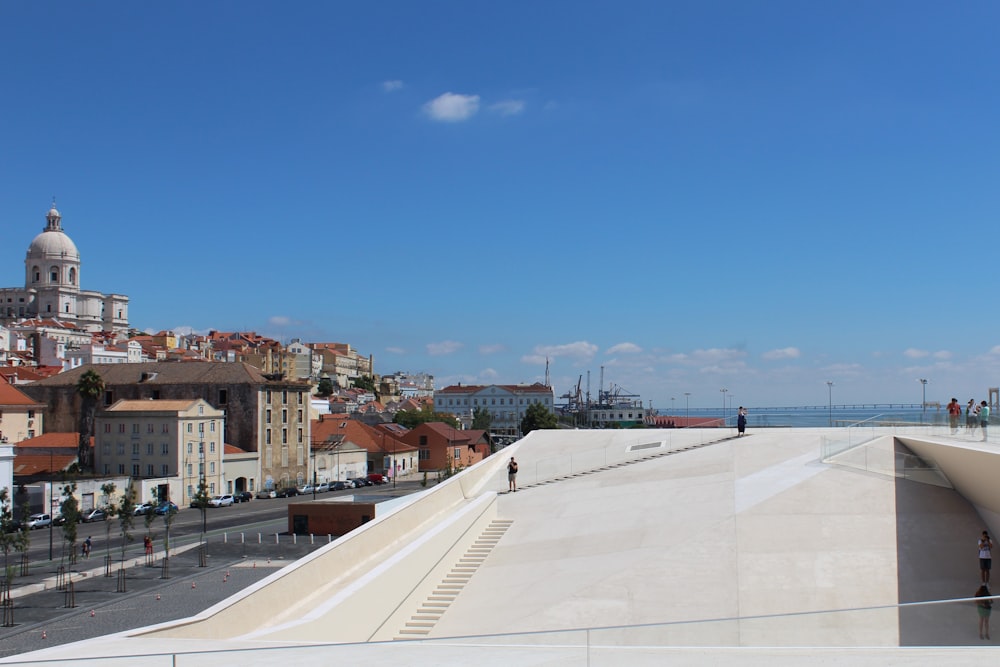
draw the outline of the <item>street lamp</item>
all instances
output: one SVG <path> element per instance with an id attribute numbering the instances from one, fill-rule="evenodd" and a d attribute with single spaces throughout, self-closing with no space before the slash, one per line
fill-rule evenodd
<path id="1" fill-rule="evenodd" d="M 829 426 L 832 427 L 832 386 L 835 384 L 831 381 L 827 381 L 826 383 L 828 387 L 829 401 Z"/>
<path id="2" fill-rule="evenodd" d="M 723 396 L 723 413 L 722 426 L 725 427 L 726 419 L 726 394 L 729 390 L 725 388 L 719 389 Z"/>
<path id="3" fill-rule="evenodd" d="M 922 403 L 921 420 L 921 424 L 925 423 L 924 422 L 924 418 L 926 409 L 926 386 L 928 382 L 928 379 L 922 378 L 918 380 L 922 385 Z"/>
<path id="4" fill-rule="evenodd" d="M 674 414 L 674 404 L 675 398 L 673 397 L 671 397 L 671 416 L 675 415 Z"/>
<path id="5" fill-rule="evenodd" d="M 684 392 L 686 405 L 686 411 L 685 428 L 688 428 L 690 426 L 689 419 L 689 398 L 692 392 Z"/>

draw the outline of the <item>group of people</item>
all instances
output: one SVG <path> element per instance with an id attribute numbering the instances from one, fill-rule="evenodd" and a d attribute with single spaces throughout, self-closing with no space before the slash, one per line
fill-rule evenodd
<path id="1" fill-rule="evenodd" d="M 968 434 L 973 434 L 978 425 L 982 431 L 982 441 L 987 441 L 988 428 L 990 416 L 990 407 L 986 400 L 982 400 L 978 405 L 974 399 L 970 399 L 964 409 L 965 419 L 965 427 Z M 952 435 L 958 433 L 963 409 L 954 396 L 947 407 L 950 427 Z"/>

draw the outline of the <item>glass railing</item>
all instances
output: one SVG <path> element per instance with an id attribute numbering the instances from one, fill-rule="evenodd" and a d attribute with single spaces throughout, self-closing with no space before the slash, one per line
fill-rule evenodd
<path id="1" fill-rule="evenodd" d="M 265 664 L 324 665 L 343 660 L 358 664 L 374 664 L 396 659 L 398 664 L 472 664 L 479 662 L 575 665 L 619 665 L 641 656 L 643 664 L 655 664 L 680 654 L 709 661 L 729 654 L 705 655 L 713 649 L 794 649 L 806 661 L 810 649 L 822 650 L 826 656 L 837 649 L 850 650 L 844 657 L 863 655 L 864 649 L 873 649 L 882 660 L 890 660 L 896 648 L 909 649 L 897 655 L 914 658 L 913 648 L 940 647 L 990 648 L 1000 645 L 1000 629 L 990 632 L 991 611 L 982 606 L 987 600 L 996 605 L 1000 596 L 974 597 L 969 597 L 832 610 L 808 610 L 751 616 L 529 632 L 461 636 L 356 644 L 326 644 L 216 650 L 100 657 L 102 667 L 199 667 L 210 664 Z M 20 665 L 59 665 L 67 662 L 56 660 L 19 660 Z M 716 606 L 733 606 L 731 599 Z"/>

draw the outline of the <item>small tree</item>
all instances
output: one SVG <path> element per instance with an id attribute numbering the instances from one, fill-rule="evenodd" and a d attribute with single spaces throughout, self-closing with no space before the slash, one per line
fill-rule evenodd
<path id="1" fill-rule="evenodd" d="M 334 387 L 332 382 L 329 377 L 322 377 L 318 382 L 316 394 L 320 397 L 326 398 L 332 395 L 334 391 Z"/>
<path id="2" fill-rule="evenodd" d="M 134 491 L 131 480 L 123 495 L 121 503 L 118 509 L 118 517 L 121 534 L 121 560 L 124 563 L 128 543 L 135 540 L 131 532 L 134 524 L 134 512 L 135 508 Z"/>
<path id="3" fill-rule="evenodd" d="M 489 431 L 492 421 L 491 413 L 485 407 L 476 407 L 473 412 L 472 429 Z"/>
<path id="4" fill-rule="evenodd" d="M 164 550 L 165 548 L 165 559 L 169 559 L 169 548 L 170 529 L 177 513 L 177 510 L 174 505 L 169 503 L 163 516 L 165 531 Z"/>
<path id="5" fill-rule="evenodd" d="M 94 419 L 96 414 L 98 400 L 103 396 L 105 389 L 105 384 L 103 379 L 95 370 L 91 369 L 83 373 L 76 384 L 76 391 L 81 397 L 81 410 L 79 422 L 79 434 L 77 458 L 80 470 L 87 471 L 92 470 L 90 440 L 93 430 Z"/>
<path id="6" fill-rule="evenodd" d="M 9 554 L 15 547 L 17 540 L 17 531 L 14 530 L 14 517 L 9 490 L 5 487 L 0 490 L 0 549 L 3 553 L 4 563 L 4 576 L 9 581 L 12 577 L 12 568 L 9 563 Z"/>
<path id="7" fill-rule="evenodd" d="M 78 526 L 81 516 L 79 505 L 75 495 L 77 488 L 76 482 L 71 482 L 62 488 L 63 499 L 60 505 L 60 513 L 63 519 L 61 530 L 65 541 L 68 545 L 70 556 L 70 566 L 76 562 L 76 543 L 78 535 Z"/>
<path id="8" fill-rule="evenodd" d="M 106 506 L 105 510 L 109 520 L 105 522 L 106 534 L 106 553 L 107 563 L 110 563 L 110 545 L 111 519 L 118 517 L 122 507 L 116 501 L 114 495 L 117 490 L 115 482 L 107 482 L 100 487 L 105 498 Z"/>
<path id="9" fill-rule="evenodd" d="M 211 498 L 208 489 L 208 485 L 203 477 L 200 481 L 195 494 L 192 500 L 192 506 L 197 508 L 201 511 L 202 517 L 202 540 L 204 540 L 207 529 L 207 510 L 209 506 L 208 502 Z"/>
<path id="10" fill-rule="evenodd" d="M 523 435 L 527 435 L 530 431 L 538 429 L 552 429 L 558 427 L 558 421 L 556 415 L 552 413 L 541 403 L 532 403 L 526 410 L 520 426 Z"/>

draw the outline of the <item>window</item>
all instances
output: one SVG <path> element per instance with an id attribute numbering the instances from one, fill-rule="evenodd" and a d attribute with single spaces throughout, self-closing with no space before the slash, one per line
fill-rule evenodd
<path id="1" fill-rule="evenodd" d="M 102 445 L 102 454 L 106 456 L 111 454 L 110 453 L 110 443 L 106 442 L 105 441 Z"/>
<path id="2" fill-rule="evenodd" d="M 117 454 L 120 455 L 124 455 L 125 451 L 124 447 L 124 443 L 117 443 Z"/>
<path id="3" fill-rule="evenodd" d="M 168 424 L 164 423 L 162 426 L 161 432 L 165 434 L 169 433 L 169 428 Z"/>
<path id="4" fill-rule="evenodd" d="M 189 422 L 188 424 L 187 422 L 187 429 L 186 429 L 188 433 L 192 433 L 193 431 L 193 424 Z"/>
<path id="5" fill-rule="evenodd" d="M 209 473 L 211 474 L 215 474 L 215 461 L 211 461 L 209 467 Z"/>
<path id="6" fill-rule="evenodd" d="M 419 460 L 425 461 L 430 459 L 431 453 L 429 449 L 419 449 Z"/>
<path id="7" fill-rule="evenodd" d="M 169 476 L 169 468 L 167 464 L 162 464 L 161 467 L 161 476 L 165 477 Z"/>
<path id="8" fill-rule="evenodd" d="M 192 476 L 193 472 L 193 468 L 192 464 L 188 463 L 187 466 L 187 476 Z"/>
<path id="9" fill-rule="evenodd" d="M 288 394 L 287 390 L 283 390 L 282 393 L 282 404 L 287 404 L 288 402 Z"/>
<path id="10" fill-rule="evenodd" d="M 154 468 L 153 464 L 147 464 L 147 476 L 149 477 L 153 477 L 154 475 Z"/>
<path id="11" fill-rule="evenodd" d="M 140 476 L 140 464 L 136 463 L 132 465 L 132 474 L 135 478 L 136 477 Z"/>
<path id="12" fill-rule="evenodd" d="M 190 498 L 194 496 L 194 490 L 193 485 L 188 484 L 187 489 L 187 496 Z"/>
<path id="13" fill-rule="evenodd" d="M 297 442 L 301 444 L 303 441 L 303 430 L 304 429 L 301 428 L 297 429 Z"/>
<path id="14" fill-rule="evenodd" d="M 119 433 L 125 433 L 125 424 L 123 423 L 119 423 Z"/>
<path id="15" fill-rule="evenodd" d="M 210 422 L 210 432 L 214 433 L 216 429 L 216 425 L 215 421 L 211 421 L 213 422 Z"/>
<path id="16" fill-rule="evenodd" d="M 266 409 L 266 423 L 269 424 L 272 422 L 272 414 L 270 409 Z"/>
<path id="17" fill-rule="evenodd" d="M 303 420 L 303 412 L 300 408 L 297 412 L 297 421 L 301 423 Z"/>
<path id="18" fill-rule="evenodd" d="M 193 453 L 193 443 L 188 441 L 187 446 L 187 451 L 188 455 Z"/>
<path id="19" fill-rule="evenodd" d="M 426 435 L 422 435 L 420 436 L 419 437 L 419 446 L 423 447 L 427 445 L 427 437 Z"/>
<path id="20" fill-rule="evenodd" d="M 209 443 L 210 449 L 210 453 L 215 453 L 216 448 L 216 444 L 213 440 Z"/>
<path id="21" fill-rule="evenodd" d="M 287 424 L 288 422 L 288 410 L 286 409 L 282 409 L 281 414 L 281 420 L 283 424 Z"/>
<path id="22" fill-rule="evenodd" d="M 272 394 L 271 390 L 267 390 L 266 393 L 266 402 L 269 403 L 272 401 Z"/>
<path id="23" fill-rule="evenodd" d="M 282 444 L 286 444 L 288 443 L 287 434 L 287 429 L 283 428 L 282 431 Z"/>
<path id="24" fill-rule="evenodd" d="M 152 423 L 148 423 L 150 424 L 147 424 L 147 433 L 153 433 L 154 431 L 154 426 Z"/>
<path id="25" fill-rule="evenodd" d="M 139 451 L 139 443 L 133 443 L 132 446 L 132 455 L 134 456 L 138 456 L 140 452 Z"/>
<path id="26" fill-rule="evenodd" d="M 169 443 L 165 442 L 161 444 L 161 454 L 164 455 L 169 455 L 170 448 L 169 447 Z"/>
<path id="27" fill-rule="evenodd" d="M 104 471 L 102 471 L 106 474 L 110 474 L 110 466 L 107 462 L 103 465 Z"/>
<path id="28" fill-rule="evenodd" d="M 198 431 L 200 432 L 198 433 L 204 433 L 205 431 L 205 426 L 204 422 L 200 422 L 198 425 L 199 427 Z"/>
<path id="29" fill-rule="evenodd" d="M 104 432 L 106 433 L 110 433 L 111 431 L 111 424 L 109 423 L 105 423 L 104 426 Z"/>
<path id="30" fill-rule="evenodd" d="M 266 444 L 270 445 L 271 443 L 272 445 L 272 433 L 270 429 L 267 429 L 265 434 L 266 440 Z"/>
<path id="31" fill-rule="evenodd" d="M 221 406 L 227 404 L 228 400 L 228 391 L 225 389 L 219 389 L 219 397 L 218 402 Z"/>
<path id="32" fill-rule="evenodd" d="M 216 491 L 216 486 L 215 482 L 211 482 L 209 486 L 209 492 L 213 495 L 215 495 Z"/>
<path id="33" fill-rule="evenodd" d="M 123 475 L 125 474 L 125 464 L 119 462 L 118 467 L 118 474 Z"/>
<path id="34" fill-rule="evenodd" d="M 151 456 L 152 455 L 154 454 L 154 443 L 150 442 L 148 443 L 147 444 L 147 455 Z"/>
<path id="35" fill-rule="evenodd" d="M 461 448 L 459 447 L 455 447 L 454 450 L 454 459 L 456 462 L 461 460 Z"/>
<path id="36" fill-rule="evenodd" d="M 198 446 L 198 450 L 199 454 L 204 454 L 204 443 L 205 442 L 201 441 Z"/>

